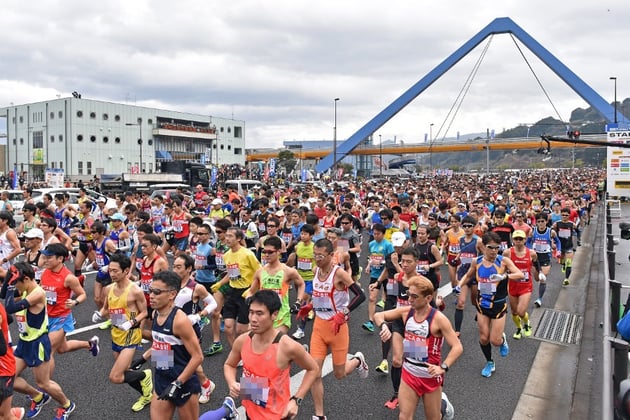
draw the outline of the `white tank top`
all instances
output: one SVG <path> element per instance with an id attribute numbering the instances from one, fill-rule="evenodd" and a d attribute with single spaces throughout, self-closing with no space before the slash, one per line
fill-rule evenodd
<path id="1" fill-rule="evenodd" d="M 315 275 L 313 282 L 313 292 L 312 296 L 313 308 L 317 316 L 324 320 L 330 320 L 337 312 L 341 311 L 349 305 L 349 293 L 347 287 L 342 290 L 335 289 L 334 282 L 334 276 L 339 266 L 333 266 L 332 270 L 325 280 L 319 280 L 319 267 L 316 268 Z"/>

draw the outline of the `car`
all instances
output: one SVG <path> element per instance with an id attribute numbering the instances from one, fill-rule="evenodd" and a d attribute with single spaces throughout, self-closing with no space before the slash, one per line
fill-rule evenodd
<path id="1" fill-rule="evenodd" d="M 150 196 L 151 200 L 156 197 L 155 196 L 159 195 L 166 201 L 170 200 L 171 195 L 178 193 L 177 189 L 155 189 L 157 190 L 153 190 Z M 184 197 L 190 200 L 192 196 L 185 191 L 184 192 Z"/>
<path id="2" fill-rule="evenodd" d="M 32 196 L 34 203 L 42 202 L 44 194 L 50 194 L 54 197 L 55 194 L 62 193 L 67 193 L 71 196 L 69 202 L 75 205 L 78 203 L 79 195 L 79 188 L 34 188 L 32 194 Z M 106 208 L 117 208 L 115 199 L 111 198 L 92 190 L 86 189 L 86 194 L 93 203 L 96 203 L 99 198 L 104 197 L 106 200 Z"/>
<path id="3" fill-rule="evenodd" d="M 8 199 L 10 203 L 13 208 L 13 214 L 16 224 L 20 224 L 23 220 L 23 215 L 22 210 L 24 203 L 24 192 L 21 190 L 4 190 L 1 192 L 6 192 L 8 195 Z"/>

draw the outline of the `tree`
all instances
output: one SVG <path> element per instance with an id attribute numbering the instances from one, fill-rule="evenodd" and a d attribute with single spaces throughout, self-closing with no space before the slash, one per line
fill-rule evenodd
<path id="1" fill-rule="evenodd" d="M 293 171 L 297 163 L 294 153 L 291 150 L 285 149 L 278 152 L 278 166 L 283 166 L 288 174 Z"/>

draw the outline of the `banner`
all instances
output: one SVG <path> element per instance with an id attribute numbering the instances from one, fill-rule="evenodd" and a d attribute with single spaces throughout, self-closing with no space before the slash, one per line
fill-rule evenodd
<path id="1" fill-rule="evenodd" d="M 268 175 L 271 177 L 275 177 L 276 175 L 275 171 L 276 167 L 276 160 L 275 158 L 271 158 L 269 161 L 269 171 Z"/>
<path id="2" fill-rule="evenodd" d="M 215 185 L 217 181 L 217 177 L 218 171 L 217 167 L 213 167 L 211 171 L 211 185 Z"/>
<path id="3" fill-rule="evenodd" d="M 610 146 L 607 149 L 607 190 L 610 196 L 622 197 L 626 197 L 630 196 L 630 149 Z M 630 131 L 621 129 L 617 130 L 612 128 L 607 133 L 607 141 L 610 143 L 617 143 L 626 144 L 630 143 Z"/>
<path id="4" fill-rule="evenodd" d="M 45 180 L 47 184 L 50 188 L 62 188 L 64 183 L 64 169 L 54 168 L 47 168 L 45 171 Z"/>
<path id="5" fill-rule="evenodd" d="M 301 182 L 306 182 L 307 180 L 307 169 L 303 168 L 301 171 Z"/>

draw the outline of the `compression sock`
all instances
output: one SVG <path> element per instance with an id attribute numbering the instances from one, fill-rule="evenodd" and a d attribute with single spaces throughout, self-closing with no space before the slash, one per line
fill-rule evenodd
<path id="1" fill-rule="evenodd" d="M 485 344 L 485 345 L 480 343 L 480 346 L 485 358 L 486 358 L 487 361 L 492 361 L 492 353 L 491 344 L 489 343 Z"/>
<path id="2" fill-rule="evenodd" d="M 461 331 L 461 327 L 463 320 L 464 313 L 462 309 L 457 309 L 456 307 L 455 312 L 454 319 L 455 331 L 457 332 Z"/>
<path id="3" fill-rule="evenodd" d="M 146 375 L 144 371 L 138 371 L 128 370 L 124 372 L 124 380 L 123 382 L 128 384 L 137 391 L 141 394 L 143 394 L 141 382 L 145 377 Z"/>
<path id="4" fill-rule="evenodd" d="M 529 316 L 528 312 L 525 312 L 525 315 L 521 318 L 522 320 L 523 325 L 529 325 Z"/>
<path id="5" fill-rule="evenodd" d="M 391 348 L 391 337 L 390 339 L 384 342 L 382 342 L 382 359 L 387 359 Z"/>
<path id="6" fill-rule="evenodd" d="M 392 383 L 394 390 L 395 393 L 398 393 L 400 385 L 401 379 L 402 367 L 398 367 L 392 366 L 391 371 L 391 375 Z"/>
<path id="7" fill-rule="evenodd" d="M 539 286 L 539 297 L 541 300 L 544 295 L 546 288 L 546 283 L 540 283 Z"/>
<path id="8" fill-rule="evenodd" d="M 512 314 L 512 319 L 516 327 L 516 328 L 520 330 L 522 327 L 521 323 L 521 319 L 519 315 L 515 314 Z"/>
<path id="9" fill-rule="evenodd" d="M 566 268 L 565 273 L 565 278 L 568 279 L 571 273 L 572 269 L 572 260 L 571 258 L 567 258 L 565 264 Z"/>

